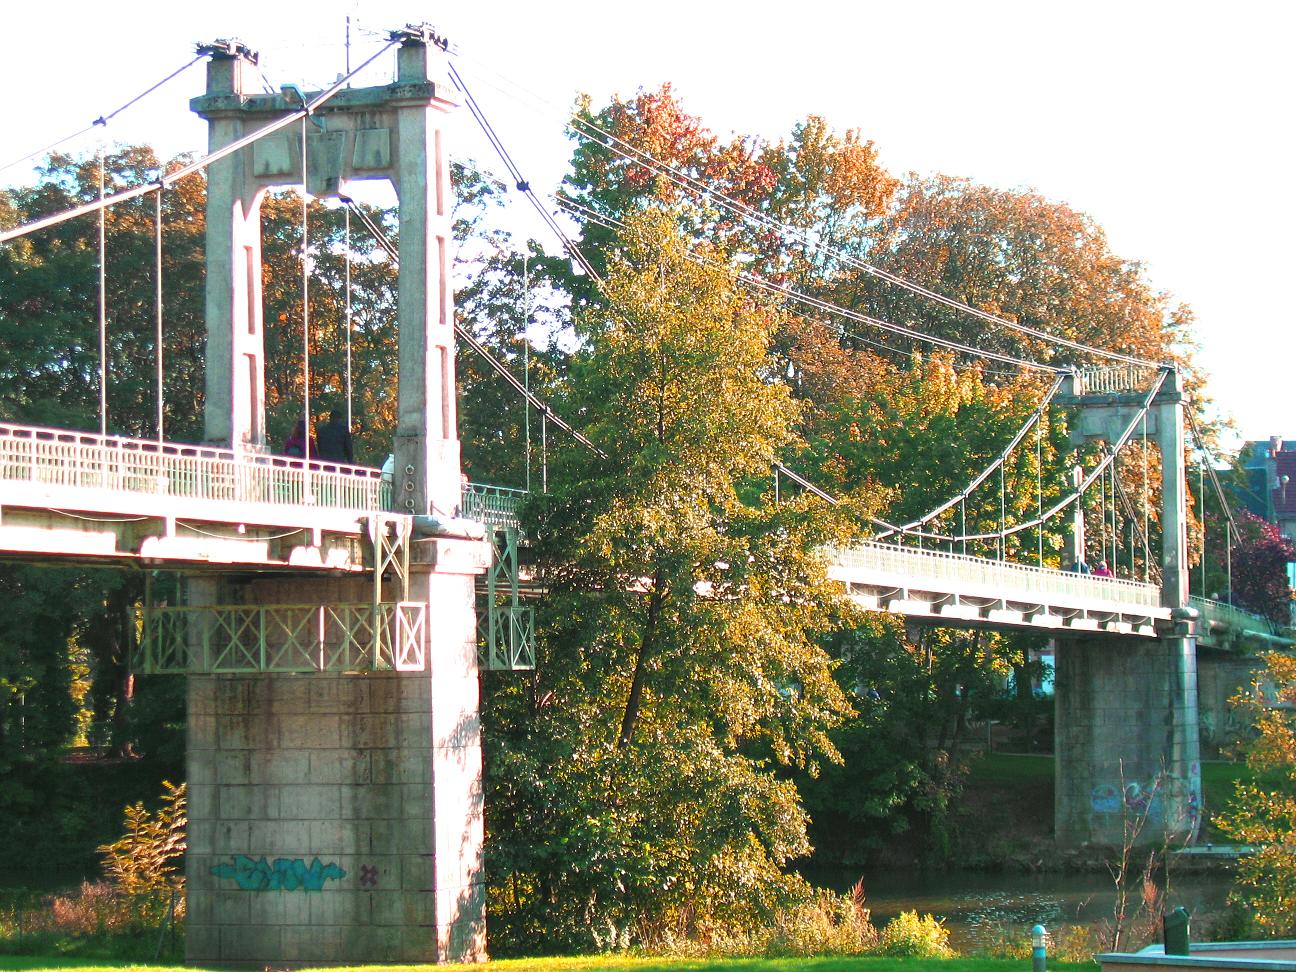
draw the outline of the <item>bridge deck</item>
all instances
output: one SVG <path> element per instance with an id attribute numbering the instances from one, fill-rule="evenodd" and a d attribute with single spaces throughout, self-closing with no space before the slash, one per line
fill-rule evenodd
<path id="1" fill-rule="evenodd" d="M 378 469 L 192 445 L 0 423 L 0 555 L 94 561 L 154 561 L 175 563 L 363 569 L 359 544 L 375 514 L 391 518 L 390 484 Z M 462 515 L 494 525 L 511 516 L 518 491 L 468 484 L 463 494 Z"/>
<path id="2" fill-rule="evenodd" d="M 832 552 L 831 576 L 845 583 L 852 597 L 863 607 L 954 622 L 976 622 L 1034 629 L 1067 629 L 1128 635 L 1154 636 L 1170 622 L 1170 609 L 1160 606 L 1160 592 L 1157 586 L 1113 578 L 1100 578 L 1069 572 L 929 550 L 866 542 Z"/>
<path id="3" fill-rule="evenodd" d="M 192 445 L 0 423 L 0 556 L 65 559 L 98 562 L 145 561 L 187 566 L 206 565 L 364 570 L 363 539 L 375 516 L 392 518 L 390 484 L 377 469 Z M 952 623 L 1154 636 L 1172 620 L 1156 586 L 941 552 L 867 542 L 832 551 L 830 572 L 862 607 Z M 1194 599 L 1205 620 L 1199 629 L 1203 643 L 1232 643 L 1240 636 L 1276 641 L 1269 623 L 1224 604 Z M 521 491 L 468 484 L 462 495 L 461 515 L 496 527 L 516 527 Z"/>
<path id="4" fill-rule="evenodd" d="M 844 583 L 853 599 L 862 607 L 955 624 L 985 624 L 1008 628 L 1102 633 L 1153 637 L 1171 627 L 1172 609 L 1161 606 L 1158 586 L 1117 578 L 1107 578 L 935 551 L 866 542 L 831 552 L 830 575 Z M 1264 619 L 1228 605 L 1193 597 L 1191 605 L 1202 616 L 1197 628 L 1199 644 L 1218 647 L 1291 644 L 1291 639 Z"/>

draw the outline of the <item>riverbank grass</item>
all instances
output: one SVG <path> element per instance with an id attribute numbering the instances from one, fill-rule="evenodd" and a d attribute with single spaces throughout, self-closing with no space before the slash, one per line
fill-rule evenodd
<path id="1" fill-rule="evenodd" d="M 892 958 L 871 956 L 773 959 L 678 959 L 614 956 L 575 957 L 501 960 L 477 965 L 402 966 L 367 966 L 351 967 L 357 972 L 528 972 L 1023 972 L 1027 964 L 1016 960 L 961 957 L 945 959 Z M 126 968 L 133 972 L 196 972 L 193 966 L 163 965 L 145 965 L 97 960 L 90 962 L 60 957 L 36 956 L 0 956 L 0 972 L 38 972 L 42 970 L 73 970 L 77 972 L 117 972 Z M 1080 972 L 1093 969 L 1089 963 L 1049 962 L 1051 972 Z"/>
<path id="2" fill-rule="evenodd" d="M 332 972 L 428 972 L 1022 972 L 1025 964 L 1017 960 L 962 957 L 942 959 L 898 958 L 874 956 L 766 959 L 677 959 L 649 957 L 597 956 L 502 960 L 470 965 L 429 965 L 330 967 Z M 4 972 L 39 972 L 43 970 L 72 970 L 78 972 L 201 972 L 198 967 L 174 965 L 145 965 L 107 960 L 86 961 L 60 957 L 36 956 L 0 956 L 0 969 Z M 1049 969 L 1058 972 L 1080 972 L 1093 967 L 1087 963 L 1049 962 Z"/>

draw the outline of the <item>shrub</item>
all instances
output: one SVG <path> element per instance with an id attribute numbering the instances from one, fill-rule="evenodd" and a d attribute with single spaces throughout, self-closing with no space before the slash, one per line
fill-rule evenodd
<path id="1" fill-rule="evenodd" d="M 1055 932 L 1050 932 L 1050 945 L 1049 952 L 1060 962 L 1091 963 L 1096 952 L 1102 951 L 1099 939 L 1099 929 L 1093 925 L 1074 924 L 1062 926 Z"/>
<path id="2" fill-rule="evenodd" d="M 878 951 L 886 955 L 898 957 L 939 958 L 953 957 L 956 953 L 949 943 L 949 934 L 942 922 L 930 914 L 919 916 L 915 910 L 901 913 L 884 927 L 880 937 Z"/>
<path id="3" fill-rule="evenodd" d="M 789 909 L 782 910 L 775 916 L 774 925 L 765 947 L 765 953 L 772 957 L 828 955 L 856 955 L 871 949 L 878 943 L 878 933 L 871 922 L 861 879 L 847 896 L 820 890 L 809 900 Z"/>
<path id="4" fill-rule="evenodd" d="M 154 894 L 158 892 L 183 889 L 183 877 L 181 869 L 186 842 L 187 808 L 185 784 L 174 785 L 164 780 L 161 804 L 155 815 L 146 810 L 142 802 L 127 806 L 124 812 L 124 834 L 116 841 L 97 848 L 104 859 L 104 871 L 111 884 L 117 889 L 128 894 Z"/>

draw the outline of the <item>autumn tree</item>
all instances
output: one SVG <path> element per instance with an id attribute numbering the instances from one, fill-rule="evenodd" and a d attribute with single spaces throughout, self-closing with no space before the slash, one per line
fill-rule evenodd
<path id="1" fill-rule="evenodd" d="M 1251 781 L 1240 780 L 1225 812 L 1218 818 L 1218 826 L 1232 838 L 1255 849 L 1238 859 L 1235 898 L 1244 903 L 1258 926 L 1270 935 L 1281 937 L 1296 933 L 1296 740 L 1296 725 L 1291 708 L 1296 701 L 1296 658 L 1275 651 L 1266 655 L 1263 680 L 1271 684 L 1274 691 L 1243 692 L 1232 702 L 1253 720 L 1256 736 L 1246 747 L 1246 762 L 1254 777 Z"/>
<path id="2" fill-rule="evenodd" d="M 99 423 L 98 253 L 96 219 L 89 215 L 19 238 L 0 248 L 0 342 L 7 350 L 0 368 L 0 416 L 11 422 L 97 430 Z M 156 436 L 154 253 L 154 200 L 149 197 L 111 208 L 105 212 L 108 405 L 108 431 L 133 436 Z M 201 180 L 188 179 L 167 191 L 163 196 L 164 252 L 164 419 L 169 437 L 189 441 L 201 431 L 202 353 L 205 334 L 202 318 L 204 190 Z M 34 186 L 5 191 L 14 226 L 93 200 L 98 195 L 98 166 L 94 160 L 54 154 Z M 128 146 L 103 158 L 109 193 L 155 180 L 163 166 L 149 148 Z"/>
<path id="3" fill-rule="evenodd" d="M 972 307 L 1068 340 L 1153 361 L 1186 361 L 1191 311 L 1151 285 L 1142 264 L 1114 255 L 1100 225 L 1083 214 L 1031 192 L 993 189 L 957 177 L 911 178 L 903 188 L 887 227 L 888 246 L 876 254 L 877 262 L 887 270 Z M 944 337 L 965 338 L 974 327 L 977 347 L 1057 364 L 1101 364 L 1076 352 L 994 324 L 978 322 L 963 313 L 894 286 L 861 278 L 870 305 L 887 319 L 921 321 L 923 329 Z"/>
<path id="4" fill-rule="evenodd" d="M 1231 571 L 1233 603 L 1278 624 L 1290 624 L 1293 592 L 1289 582 L 1288 564 L 1296 562 L 1296 542 L 1282 535 L 1277 526 L 1242 509 L 1236 514 L 1237 534 L 1234 538 Z M 1224 557 L 1216 552 L 1216 576 L 1221 577 Z M 1215 526 L 1217 536 L 1224 536 L 1223 524 Z"/>
<path id="5" fill-rule="evenodd" d="M 797 789 L 776 768 L 815 765 L 837 758 L 826 732 L 850 711 L 818 639 L 835 625 L 842 610 L 815 551 L 839 525 L 808 501 L 775 506 L 768 490 L 746 503 L 744 483 L 768 479 L 768 464 L 790 436 L 796 409 L 785 387 L 770 379 L 768 349 L 776 320 L 742 294 L 729 271 L 693 262 L 669 212 L 652 209 L 631 216 L 619 247 L 610 251 L 605 303 L 588 307 L 576 319 L 581 340 L 566 401 L 605 455 L 566 449 L 533 527 L 540 581 L 547 593 L 539 608 L 540 656 L 532 682 L 500 684 L 488 693 L 488 767 L 491 871 L 507 876 L 493 893 L 494 933 L 504 948 L 561 949 L 650 941 L 673 926 L 746 927 L 805 886 L 782 868 L 809 849 Z"/>

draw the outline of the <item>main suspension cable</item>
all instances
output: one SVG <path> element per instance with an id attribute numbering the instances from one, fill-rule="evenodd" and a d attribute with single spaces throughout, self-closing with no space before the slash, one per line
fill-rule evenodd
<path id="1" fill-rule="evenodd" d="M 88 125 L 45 146 L 0 166 L 0 172 L 24 163 L 92 130 L 97 127 L 106 127 L 108 122 L 118 115 L 184 72 L 203 58 L 205 54 L 200 52 L 188 62 L 114 110 L 96 118 Z"/>
<path id="2" fill-rule="evenodd" d="M 1118 452 L 1129 440 L 1142 419 L 1146 416 L 1147 412 L 1170 372 L 1170 368 L 1162 368 L 1152 388 L 1148 391 L 1140 408 L 1111 449 L 1097 465 L 1082 481 L 1075 491 L 1052 506 L 1039 518 L 1015 526 L 1003 531 L 1003 536 L 1008 536 L 1024 530 L 1033 528 L 1077 501 L 1102 474 L 1114 460 Z M 996 539 L 1000 534 L 994 533 L 969 534 L 964 538 L 954 539 L 985 540 Z"/>
<path id="3" fill-rule="evenodd" d="M 1077 352 L 1148 367 L 1159 367 L 1158 363 L 1118 352 L 1087 345 L 1022 323 L 1006 319 L 946 296 L 836 248 L 807 233 L 739 201 L 612 133 L 579 114 L 567 112 L 544 99 L 537 99 L 564 116 L 566 128 L 580 138 L 600 144 L 626 160 L 665 176 L 673 183 L 701 199 L 713 201 L 746 221 L 791 237 L 805 247 L 836 259 L 887 282 L 961 312 L 971 314 L 983 320 Z M 460 87 L 464 87 L 457 71 L 452 68 L 452 76 Z"/>
<path id="4" fill-rule="evenodd" d="M 983 357 L 1030 370 L 1037 370 L 1060 374 L 1065 369 L 982 349 L 867 315 L 802 292 L 787 285 L 774 283 L 748 271 L 737 271 L 736 278 L 750 288 L 765 291 L 808 306 L 916 340 L 977 357 Z M 565 210 L 579 217 L 593 216 L 620 229 L 626 228 L 623 222 L 612 217 L 598 216 L 586 207 L 560 198 L 554 201 Z M 718 262 L 690 252 L 689 259 L 702 265 L 721 266 Z"/>
<path id="5" fill-rule="evenodd" d="M 849 310 L 767 282 L 757 276 L 740 272 L 734 275 L 739 282 L 754 285 L 756 289 L 771 290 L 785 296 L 791 294 L 812 303 L 829 312 L 849 317 L 863 319 L 865 323 L 875 324 L 890 330 L 899 330 L 917 338 L 930 341 L 945 347 L 979 356 L 984 353 L 978 349 L 935 338 L 916 331 L 873 319 Z M 944 542 L 950 539 L 942 535 L 902 528 L 887 521 L 871 517 L 865 517 L 872 526 L 884 528 L 887 536 L 897 533 L 925 538 L 936 539 Z M 605 217 L 576 204 L 574 215 L 601 221 L 611 229 L 626 229 L 625 224 L 613 217 Z M 999 355 L 990 351 L 985 355 L 1012 363 L 1041 370 L 1058 373 L 1060 369 Z M 690 253 L 687 258 L 703 266 L 720 267 L 719 261 L 709 260 L 697 254 Z M 573 207 L 569 201 L 559 199 L 557 204 L 569 209 Z M 1053 395 L 1061 384 L 1060 376 L 1055 383 L 1049 397 Z M 986 475 L 993 473 L 993 468 Z"/>
<path id="6" fill-rule="evenodd" d="M 9 230 L 0 231 L 0 243 L 7 242 L 88 214 L 164 189 L 187 177 L 267 136 L 280 131 L 312 113 L 346 87 L 347 82 L 400 42 L 401 38 L 395 37 L 349 74 L 344 75 L 301 107 L 232 142 L 193 161 L 180 166 L 170 173 L 162 173 L 157 180 L 114 193 L 103 199 L 73 207 L 21 225 Z"/>
<path id="7" fill-rule="evenodd" d="M 999 455 L 958 494 L 902 528 L 907 531 L 915 527 L 921 527 L 950 509 L 959 502 L 963 501 L 1002 466 L 1032 428 L 1041 421 L 1046 410 L 1060 388 L 1066 377 L 1059 375 L 1046 393 L 1043 399 L 1028 417 Z M 887 534 L 876 538 L 880 540 L 887 538 Z"/>
<path id="8" fill-rule="evenodd" d="M 807 248 L 837 259 L 868 274 L 950 308 L 1070 350 L 1147 367 L 1158 367 L 1155 362 L 1083 344 L 988 312 L 925 287 L 825 243 L 800 230 L 740 202 L 598 126 L 574 113 L 571 118 L 577 126 L 584 126 L 588 131 L 569 125 L 569 129 L 586 140 L 598 142 L 623 158 L 666 176 L 672 183 L 701 198 L 711 200 L 746 220 L 789 236 Z"/>

